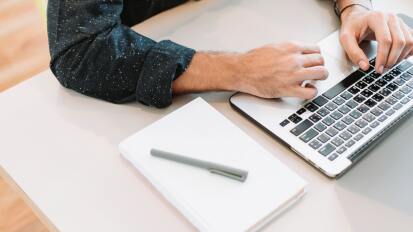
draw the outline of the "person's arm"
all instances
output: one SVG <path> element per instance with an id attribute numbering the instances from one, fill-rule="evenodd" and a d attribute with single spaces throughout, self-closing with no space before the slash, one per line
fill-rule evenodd
<path id="1" fill-rule="evenodd" d="M 83 94 L 116 103 L 123 103 L 137 100 L 145 104 L 160 107 L 168 106 L 172 100 L 172 81 L 182 74 L 190 63 L 195 51 L 169 41 L 156 42 L 135 32 L 121 23 L 121 16 L 123 5 L 123 0 L 100 1 L 48 0 L 48 32 L 51 57 L 51 69 L 62 85 L 75 90 Z"/>
<path id="2" fill-rule="evenodd" d="M 265 98 L 276 98 L 289 96 L 305 99 L 310 99 L 316 96 L 317 91 L 311 84 L 303 85 L 304 81 L 325 80 L 329 74 L 324 66 L 324 61 L 317 46 L 313 45 L 309 45 L 293 42 L 287 42 L 285 43 L 268 45 L 243 53 L 207 52 L 197 52 L 192 61 L 188 69 L 183 73 L 181 77 L 174 81 L 173 86 L 174 93 L 184 93 L 219 90 L 238 91 Z"/>
<path id="3" fill-rule="evenodd" d="M 406 25 L 403 21 L 394 14 L 373 10 L 370 0 L 337 0 L 338 12 L 342 23 L 341 27 L 340 38 L 342 44 L 352 62 L 358 65 L 365 70 L 368 68 L 368 59 L 358 44 L 364 40 L 377 40 L 378 44 L 378 49 L 375 70 L 382 74 L 385 68 L 390 68 L 401 60 L 413 54 L 413 30 Z"/>

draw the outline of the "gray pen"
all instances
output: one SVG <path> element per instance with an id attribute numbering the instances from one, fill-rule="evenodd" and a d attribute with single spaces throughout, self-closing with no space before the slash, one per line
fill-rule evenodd
<path id="1" fill-rule="evenodd" d="M 166 159 L 177 162 L 197 167 L 201 168 L 206 169 L 211 173 L 217 174 L 239 181 L 244 182 L 248 175 L 247 171 L 219 164 L 187 157 L 180 155 L 156 149 L 151 149 L 150 153 L 153 156 Z"/>

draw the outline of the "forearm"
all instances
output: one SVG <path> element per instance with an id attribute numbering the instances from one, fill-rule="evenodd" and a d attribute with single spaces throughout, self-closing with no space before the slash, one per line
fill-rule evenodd
<path id="1" fill-rule="evenodd" d="M 351 12 L 356 11 L 362 10 L 362 11 L 366 10 L 371 9 L 373 8 L 371 0 L 336 0 L 335 10 L 339 17 L 340 17 L 341 21 L 345 20 L 346 15 L 350 14 Z"/>
<path id="2" fill-rule="evenodd" d="M 174 94 L 178 94 L 194 92 L 213 91 L 236 91 L 238 88 L 241 66 L 240 68 L 241 59 L 239 54 L 220 52 L 197 52 L 194 56 L 187 70 L 178 78 L 173 83 L 173 90 Z"/>

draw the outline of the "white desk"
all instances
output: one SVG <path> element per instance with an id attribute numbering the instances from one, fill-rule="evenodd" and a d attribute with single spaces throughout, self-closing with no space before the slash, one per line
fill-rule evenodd
<path id="1" fill-rule="evenodd" d="M 162 110 L 146 107 L 138 104 L 116 105 L 83 96 L 61 87 L 50 72 L 47 71 L 1 94 L 0 99 L 0 165 L 10 182 L 16 183 L 35 209 L 49 225 L 63 231 L 195 231 L 193 227 L 133 168 L 122 158 L 117 149 L 118 143 L 124 138 L 191 100 L 194 96 L 189 95 L 176 98 L 172 106 Z M 211 93 L 201 95 L 217 109 L 310 183 L 308 193 L 304 199 L 267 227 L 264 231 L 410 231 L 413 227 L 413 183 L 412 178 L 413 158 L 409 142 L 413 135 L 413 119 L 409 119 L 390 137 L 371 151 L 369 155 L 340 180 L 329 180 L 286 148 L 231 109 L 227 101 L 230 93 Z M 206 0 L 190 3 L 151 19 L 136 28 L 140 31 L 157 39 L 167 37 L 196 48 L 209 49 L 243 50 L 265 43 L 290 39 L 311 42 L 315 42 L 336 29 L 337 22 L 328 2 L 304 0 L 274 1 L 268 0 L 245 1 Z M 378 2 L 380 8 L 413 14 L 413 3 L 409 0 L 388 0 Z"/>

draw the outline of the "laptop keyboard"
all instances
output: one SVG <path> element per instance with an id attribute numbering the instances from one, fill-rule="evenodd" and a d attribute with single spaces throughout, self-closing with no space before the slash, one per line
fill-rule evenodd
<path id="1" fill-rule="evenodd" d="M 357 70 L 352 73 L 330 89 L 306 104 L 296 112 L 280 123 L 282 127 L 292 123 L 296 126 L 289 131 L 321 155 L 333 161 L 369 133 L 374 133 L 376 128 L 385 121 L 405 104 L 413 99 L 413 64 L 406 60 L 382 75 L 374 72 L 375 58 L 370 61 L 370 69 L 367 71 Z M 311 112 L 310 116 L 302 117 L 302 114 L 307 111 Z"/>

